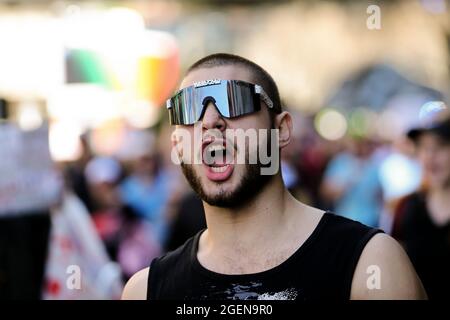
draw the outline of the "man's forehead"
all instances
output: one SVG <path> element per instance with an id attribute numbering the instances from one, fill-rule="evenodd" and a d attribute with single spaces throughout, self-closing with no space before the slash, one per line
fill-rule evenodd
<path id="1" fill-rule="evenodd" d="M 184 77 L 180 85 L 180 89 L 188 87 L 192 85 L 196 82 L 213 79 L 230 80 L 240 80 L 248 82 L 253 82 L 250 72 L 244 67 L 239 65 L 228 65 L 226 66 L 221 66 L 202 68 L 196 69 L 192 71 Z"/>

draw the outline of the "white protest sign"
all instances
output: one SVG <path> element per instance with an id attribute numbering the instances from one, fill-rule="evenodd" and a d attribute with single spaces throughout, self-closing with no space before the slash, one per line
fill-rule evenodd
<path id="1" fill-rule="evenodd" d="M 45 125 L 36 130 L 30 131 L 23 131 L 14 125 L 10 124 L 0 124 L 0 217 L 19 215 L 23 213 L 47 209 L 51 205 L 57 201 L 61 186 L 60 180 L 55 169 L 49 153 L 48 136 L 48 129 Z"/>

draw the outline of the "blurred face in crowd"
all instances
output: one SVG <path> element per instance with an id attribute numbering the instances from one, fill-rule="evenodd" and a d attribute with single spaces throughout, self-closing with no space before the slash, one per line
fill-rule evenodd
<path id="1" fill-rule="evenodd" d="M 208 104 L 203 116 L 197 125 L 201 126 L 201 147 L 197 149 L 204 155 L 216 144 L 225 146 L 226 153 L 233 147 L 234 156 L 218 164 L 223 165 L 216 168 L 216 163 L 209 165 L 205 163 L 204 158 L 202 163 L 196 164 L 191 161 L 189 164 L 182 161 L 181 165 L 183 172 L 194 191 L 208 204 L 221 207 L 236 207 L 255 196 L 273 177 L 272 175 L 261 175 L 260 171 L 261 165 L 259 160 L 254 164 L 249 164 L 249 156 L 257 154 L 260 146 L 270 147 L 270 129 L 273 123 L 267 107 L 261 100 L 261 110 L 250 114 L 231 119 L 222 117 L 212 102 Z M 249 71 L 242 67 L 235 65 L 211 67 L 192 70 L 183 80 L 181 88 L 188 87 L 199 81 L 211 79 L 238 80 L 254 83 Z M 258 139 L 258 144 L 252 144 L 238 145 L 232 141 L 227 141 L 225 134 L 225 129 L 245 129 L 268 129 L 268 135 L 262 139 Z M 236 163 L 236 156 L 237 152 L 244 152 L 246 159 L 245 164 Z M 192 139 L 194 141 L 194 125 L 190 126 L 177 126 L 176 130 L 180 128 L 190 131 Z"/>
<path id="2" fill-rule="evenodd" d="M 93 183 L 89 185 L 89 189 L 93 199 L 97 208 L 101 210 L 106 209 L 110 209 L 115 208 L 120 206 L 120 198 L 118 192 L 116 183 L 112 182 L 101 182 L 99 183 Z"/>
<path id="3" fill-rule="evenodd" d="M 431 133 L 423 133 L 418 139 L 417 144 L 418 156 L 423 166 L 424 172 L 428 181 L 432 187 L 450 187 L 450 141 L 446 140 L 435 134 Z"/>
<path id="4" fill-rule="evenodd" d="M 157 162 L 156 155 L 150 152 L 147 153 L 139 157 L 134 161 L 133 166 L 134 173 L 140 176 L 144 176 L 153 177 L 156 172 L 157 168 Z"/>
<path id="5" fill-rule="evenodd" d="M 372 153 L 373 149 L 374 149 L 373 144 L 369 139 L 361 138 L 356 138 L 350 137 L 347 141 L 347 145 L 350 152 L 351 152 L 357 157 L 361 158 L 365 158 L 369 157 Z"/>

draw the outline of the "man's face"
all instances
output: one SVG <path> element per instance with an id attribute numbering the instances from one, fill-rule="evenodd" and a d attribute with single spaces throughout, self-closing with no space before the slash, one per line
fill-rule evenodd
<path id="1" fill-rule="evenodd" d="M 418 149 L 418 155 L 423 167 L 426 176 L 432 186 L 437 186 L 444 187 L 449 186 L 450 182 L 450 143 L 444 140 L 438 136 L 432 133 L 423 133 L 419 138 L 417 143 Z"/>
<path id="2" fill-rule="evenodd" d="M 258 153 L 260 146 L 268 147 L 271 126 L 272 122 L 266 106 L 261 101 L 261 111 L 231 119 L 222 117 L 211 101 L 207 106 L 201 119 L 196 125 L 196 129 L 200 137 L 194 140 L 194 126 L 177 126 L 175 132 L 180 129 L 189 130 L 191 139 L 189 146 L 194 146 L 194 143 L 199 143 L 200 147 L 190 149 L 191 154 L 197 156 L 199 152 L 202 153 L 202 163 L 195 163 L 192 158 L 191 161 L 182 161 L 181 166 L 184 173 L 191 186 L 205 202 L 213 206 L 228 207 L 237 207 L 245 203 L 259 193 L 265 184 L 272 179 L 272 175 L 261 175 L 259 161 L 255 164 L 249 164 L 248 160 Z M 218 67 L 197 69 L 188 74 L 181 83 L 181 88 L 188 87 L 199 81 L 211 79 L 234 80 L 240 80 L 253 83 L 252 78 L 247 70 L 239 66 L 222 66 Z M 249 129 L 257 131 L 261 129 L 267 130 L 267 135 L 265 135 L 255 143 L 238 144 L 226 138 L 226 130 L 232 130 L 241 129 L 245 131 Z M 236 161 L 239 153 L 244 153 L 246 161 L 243 163 Z M 205 159 L 209 155 L 215 155 L 212 163 Z M 184 153 L 186 147 L 183 143 L 179 153 Z M 214 150 L 225 156 L 217 157 Z M 227 152 L 222 152 L 224 147 Z"/>

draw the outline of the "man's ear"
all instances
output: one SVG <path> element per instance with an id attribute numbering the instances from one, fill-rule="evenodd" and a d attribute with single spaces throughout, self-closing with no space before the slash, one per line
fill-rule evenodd
<path id="1" fill-rule="evenodd" d="M 290 142 L 293 131 L 293 128 L 292 117 L 290 113 L 286 111 L 284 111 L 275 116 L 275 129 L 279 129 L 279 148 L 283 148 L 289 144 Z"/>

